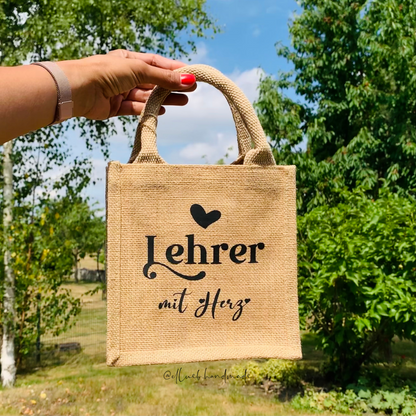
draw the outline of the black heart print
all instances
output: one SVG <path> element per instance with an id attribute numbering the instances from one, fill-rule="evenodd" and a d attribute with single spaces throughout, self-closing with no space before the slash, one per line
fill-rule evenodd
<path id="1" fill-rule="evenodd" d="M 205 210 L 201 205 L 197 204 L 193 204 L 190 209 L 191 214 L 196 223 L 205 229 L 212 224 L 217 221 L 221 218 L 221 212 L 217 210 L 214 210 L 208 213 L 207 214 Z"/>

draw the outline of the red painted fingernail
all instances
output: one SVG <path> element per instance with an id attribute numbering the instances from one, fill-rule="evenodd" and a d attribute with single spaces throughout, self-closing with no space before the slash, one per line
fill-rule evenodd
<path id="1" fill-rule="evenodd" d="M 191 85 L 195 83 L 196 81 L 196 79 L 194 75 L 192 74 L 181 74 L 181 84 L 186 85 Z"/>

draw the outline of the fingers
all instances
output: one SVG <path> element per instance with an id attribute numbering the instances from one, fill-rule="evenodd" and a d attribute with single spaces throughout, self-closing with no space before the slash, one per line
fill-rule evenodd
<path id="1" fill-rule="evenodd" d="M 193 86 L 196 82 L 195 76 L 191 74 L 181 74 L 167 69 L 163 69 L 147 64 L 139 59 L 128 59 L 124 61 L 128 64 L 136 79 L 136 85 L 134 86 L 145 84 L 154 84 L 170 90 L 174 90 L 183 91 L 188 89 Z"/>
<path id="2" fill-rule="evenodd" d="M 151 94 L 152 90 L 133 89 L 126 98 L 127 100 L 140 102 L 145 103 Z M 165 100 L 163 104 L 166 105 L 175 105 L 182 106 L 188 104 L 188 98 L 186 95 L 182 94 L 171 93 Z"/>
<path id="3" fill-rule="evenodd" d="M 137 88 L 145 90 L 154 90 L 152 89 L 156 86 L 153 84 L 141 84 L 137 86 Z M 196 90 L 197 88 L 197 84 L 195 83 L 189 88 L 180 91 L 183 92 L 192 92 Z"/>
<path id="4" fill-rule="evenodd" d="M 164 105 L 184 106 L 185 105 L 188 103 L 189 99 L 187 95 L 181 94 L 177 94 L 171 93 L 165 100 L 163 104 Z"/>
<path id="5" fill-rule="evenodd" d="M 126 100 L 122 102 L 118 111 L 115 115 L 122 116 L 136 115 L 137 116 L 141 114 L 144 108 L 145 104 L 143 103 L 138 102 L 134 101 Z M 166 111 L 165 107 L 161 107 L 159 111 L 159 115 L 163 115 Z"/>
<path id="6" fill-rule="evenodd" d="M 127 100 L 123 100 L 122 94 L 112 99 L 111 104 L 110 117 L 117 115 L 140 115 L 144 109 L 145 103 L 148 97 L 148 91 L 134 90 L 128 95 Z M 166 99 L 162 105 L 168 105 L 183 106 L 188 103 L 188 97 L 183 94 L 177 94 L 171 93 Z M 166 109 L 162 106 L 159 112 L 159 116 L 165 113 Z"/>
<path id="7" fill-rule="evenodd" d="M 135 52 L 131 52 L 128 57 L 132 59 L 139 59 L 145 62 L 149 65 L 160 68 L 165 69 L 172 70 L 180 68 L 187 65 L 185 63 L 167 58 L 154 54 L 139 53 Z"/>
<path id="8" fill-rule="evenodd" d="M 183 90 L 180 92 L 192 92 L 196 90 L 197 89 L 197 85 L 195 82 L 191 87 Z"/>
<path id="9" fill-rule="evenodd" d="M 187 65 L 182 62 L 163 57 L 159 55 L 146 53 L 141 53 L 120 49 L 109 52 L 109 54 L 125 58 L 132 59 L 138 59 L 148 64 L 149 65 L 164 69 L 173 70 Z"/>
<path id="10" fill-rule="evenodd" d="M 120 95 L 115 96 L 110 99 L 110 113 L 108 117 L 112 117 L 117 115 L 122 104 L 124 99 L 123 95 L 120 94 Z"/>
<path id="11" fill-rule="evenodd" d="M 138 87 L 151 88 L 155 85 L 159 85 L 164 88 L 174 91 L 188 91 L 195 85 L 196 81 L 194 74 L 181 74 L 172 70 L 183 66 L 184 64 L 156 55 L 148 54 L 135 53 L 123 50 L 110 52 L 105 59 L 101 54 L 94 58 L 97 67 L 102 68 L 100 65 L 105 64 L 105 71 L 101 73 L 102 81 L 107 96 L 117 95 Z M 111 59 L 107 62 L 103 61 L 103 57 L 106 61 L 109 57 Z M 126 57 L 136 57 L 131 59 Z"/>
<path id="12" fill-rule="evenodd" d="M 140 115 L 151 92 L 156 85 L 171 91 L 190 92 L 196 90 L 196 77 L 192 74 L 181 74 L 173 70 L 183 67 L 184 63 L 165 58 L 158 55 L 133 52 L 123 50 L 111 51 L 107 56 L 99 55 L 89 58 L 88 64 L 91 69 L 90 73 L 93 80 L 92 84 L 101 96 L 103 102 L 107 101 L 111 105 L 105 111 L 109 117 L 120 115 Z M 171 93 L 163 104 L 183 106 L 188 103 L 188 97 L 183 94 Z M 98 109 L 92 108 L 85 112 L 86 114 L 99 113 Z M 162 106 L 159 115 L 164 114 L 165 110 Z"/>
<path id="13" fill-rule="evenodd" d="M 196 77 L 192 74 L 179 74 L 179 73 L 163 69 L 156 68 L 149 65 L 145 68 L 145 73 L 144 75 L 150 82 L 160 86 L 167 89 L 174 91 L 183 91 L 188 89 L 196 83 Z"/>

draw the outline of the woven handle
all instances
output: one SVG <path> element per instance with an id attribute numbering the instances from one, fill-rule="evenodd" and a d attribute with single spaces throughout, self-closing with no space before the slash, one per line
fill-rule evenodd
<path id="1" fill-rule="evenodd" d="M 237 164 L 242 163 L 245 155 L 252 147 L 252 143 L 250 135 L 238 111 L 232 102 L 225 96 L 229 105 L 234 121 L 236 128 L 237 133 L 238 149 L 238 157 L 236 161 L 231 164 Z M 141 149 L 141 138 L 139 132 L 137 128 L 135 141 L 131 156 L 130 157 L 129 163 L 132 163 L 136 158 Z"/>
<path id="2" fill-rule="evenodd" d="M 192 65 L 178 69 L 174 72 L 194 74 L 197 81 L 205 82 L 212 85 L 224 94 L 231 108 L 238 132 L 243 132 L 237 135 L 240 155 L 235 164 L 268 166 L 276 164 L 265 135 L 258 119 L 251 104 L 240 89 L 230 80 L 217 70 L 207 65 Z M 160 108 L 170 91 L 158 86 L 152 92 L 145 106 L 137 131 L 134 145 L 129 163 L 166 163 L 159 155 L 156 143 L 156 135 L 157 119 Z M 251 141 L 255 146 L 251 149 Z"/>

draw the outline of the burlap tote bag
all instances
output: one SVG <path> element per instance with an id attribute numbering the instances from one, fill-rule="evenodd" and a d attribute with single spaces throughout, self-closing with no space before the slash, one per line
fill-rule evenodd
<path id="1" fill-rule="evenodd" d="M 157 87 L 151 94 L 140 121 L 131 158 L 128 164 L 110 162 L 107 169 L 107 261 L 108 299 L 107 365 L 117 366 L 233 359 L 264 358 L 300 359 L 301 355 L 298 315 L 295 180 L 295 166 L 277 166 L 262 129 L 250 103 L 238 87 L 214 68 L 202 65 L 183 67 L 178 72 L 195 74 L 197 80 L 209 83 L 223 93 L 230 105 L 237 128 L 239 158 L 231 165 L 169 165 L 159 156 L 156 144 L 157 111 L 170 91 Z"/>

